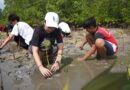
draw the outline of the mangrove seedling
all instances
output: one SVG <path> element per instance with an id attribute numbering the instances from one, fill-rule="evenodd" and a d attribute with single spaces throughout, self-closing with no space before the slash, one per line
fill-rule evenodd
<path id="1" fill-rule="evenodd" d="M 48 52 L 51 42 L 48 40 L 47 39 L 44 43 L 45 48 L 46 52 L 46 57 L 48 65 L 48 68 L 52 67 L 51 66 L 49 62 L 49 59 Z"/>

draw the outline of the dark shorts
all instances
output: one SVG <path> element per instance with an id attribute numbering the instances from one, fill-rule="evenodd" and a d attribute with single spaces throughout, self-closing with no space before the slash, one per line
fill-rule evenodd
<path id="1" fill-rule="evenodd" d="M 17 36 L 16 37 L 15 35 L 14 40 L 17 44 L 19 46 L 27 50 L 28 50 L 28 45 L 26 44 L 24 39 L 19 35 Z"/>
<path id="2" fill-rule="evenodd" d="M 105 45 L 104 45 L 107 50 L 107 55 L 110 56 L 114 55 L 115 53 L 112 46 L 109 42 L 105 41 Z"/>

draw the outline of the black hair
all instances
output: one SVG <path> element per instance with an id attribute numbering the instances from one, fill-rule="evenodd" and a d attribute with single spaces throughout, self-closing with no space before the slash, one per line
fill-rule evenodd
<path id="1" fill-rule="evenodd" d="M 8 17 L 8 21 L 15 21 L 15 20 L 19 21 L 20 20 L 19 16 L 18 16 L 14 13 L 10 14 Z"/>
<path id="2" fill-rule="evenodd" d="M 96 21 L 94 17 L 89 17 L 86 21 L 84 25 L 83 24 L 83 28 L 90 28 L 91 26 L 96 27 Z"/>
<path id="3" fill-rule="evenodd" d="M 13 28 L 13 25 L 9 24 L 8 24 L 4 26 L 6 27 L 6 29 L 11 32 Z"/>

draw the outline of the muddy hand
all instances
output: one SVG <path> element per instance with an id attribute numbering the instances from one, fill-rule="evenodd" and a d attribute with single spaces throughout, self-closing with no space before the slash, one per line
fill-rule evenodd
<path id="1" fill-rule="evenodd" d="M 52 73 L 53 72 L 55 72 L 60 69 L 58 68 L 60 67 L 58 63 L 54 63 L 51 68 Z"/>
<path id="2" fill-rule="evenodd" d="M 44 67 L 39 67 L 40 72 L 41 72 L 44 77 L 48 77 L 52 76 L 52 75 L 51 71 Z"/>

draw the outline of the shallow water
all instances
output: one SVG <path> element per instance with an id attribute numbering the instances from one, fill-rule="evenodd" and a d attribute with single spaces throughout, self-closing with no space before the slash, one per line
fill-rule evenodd
<path id="1" fill-rule="evenodd" d="M 108 69 L 96 77 L 91 81 L 85 85 L 82 89 L 83 90 L 130 90 L 130 79 L 128 79 L 128 75 L 127 68 L 128 65 L 125 65 L 128 64 L 129 64 L 130 57 L 128 56 L 122 56 L 124 57 L 119 57 L 118 60 L 118 62 L 117 62 L 112 66 Z M 123 64 L 125 64 L 124 66 L 126 66 L 125 68 L 122 68 Z M 126 61 L 123 61 L 124 60 Z"/>
<path id="2" fill-rule="evenodd" d="M 88 75 L 87 77 L 86 74 L 87 72 L 85 68 L 82 67 L 84 66 L 83 63 L 80 63 L 77 68 L 75 64 L 77 63 L 71 63 L 73 59 L 71 58 L 65 58 L 62 63 L 62 65 L 61 70 L 57 73 L 55 74 L 50 78 L 45 79 L 39 71 L 40 70 L 36 70 L 32 76 L 32 78 L 31 76 L 32 82 L 35 88 L 33 89 L 36 90 L 63 90 L 65 85 L 68 84 L 68 88 L 70 88 L 67 90 L 80 90 L 84 84 L 88 79 Z"/>
<path id="3" fill-rule="evenodd" d="M 88 84 L 85 86 L 84 86 L 82 90 L 130 90 L 130 80 L 127 79 L 127 74 L 125 73 L 108 73 L 104 72 L 104 73 L 94 79 Z"/>

